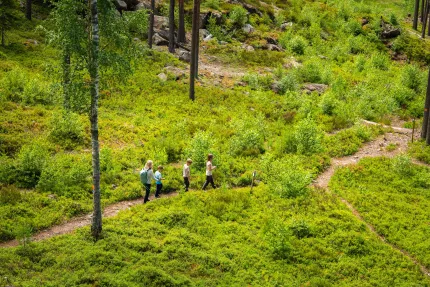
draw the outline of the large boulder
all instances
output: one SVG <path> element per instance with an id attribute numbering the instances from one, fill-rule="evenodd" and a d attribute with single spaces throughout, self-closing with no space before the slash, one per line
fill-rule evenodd
<path id="1" fill-rule="evenodd" d="M 210 32 L 208 30 L 204 29 L 199 29 L 199 36 L 204 39 L 205 38 L 209 36 L 210 34 Z"/>
<path id="2" fill-rule="evenodd" d="M 281 47 L 277 45 L 271 44 L 267 43 L 269 44 L 264 45 L 262 48 L 263 50 L 276 51 L 281 52 L 285 50 L 281 48 Z"/>
<path id="3" fill-rule="evenodd" d="M 118 11 L 123 11 L 127 10 L 127 3 L 125 1 L 119 0 L 115 0 L 114 3 L 114 4 Z"/>
<path id="4" fill-rule="evenodd" d="M 177 67 L 172 66 L 168 66 L 164 69 L 168 76 L 168 78 L 172 78 L 177 81 L 178 80 L 182 79 L 186 77 L 186 71 L 183 70 Z"/>
<path id="5" fill-rule="evenodd" d="M 292 27 L 293 26 L 293 22 L 286 22 L 282 24 L 281 24 L 280 28 L 282 31 L 286 31 L 287 29 Z"/>

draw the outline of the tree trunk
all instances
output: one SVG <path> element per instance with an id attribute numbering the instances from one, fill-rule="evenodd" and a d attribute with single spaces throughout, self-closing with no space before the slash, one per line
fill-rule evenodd
<path id="1" fill-rule="evenodd" d="M 91 18 L 91 32 L 89 58 L 89 71 L 91 82 L 90 81 L 91 97 L 91 109 L 90 114 L 91 130 L 92 152 L 93 182 L 93 201 L 94 211 L 93 213 L 91 230 L 93 237 L 97 239 L 99 238 L 102 230 L 102 218 L 100 197 L 100 163 L 99 152 L 98 129 L 98 110 L 99 88 L 98 54 L 99 52 L 99 37 L 98 14 L 97 0 L 90 0 Z"/>
<path id="2" fill-rule="evenodd" d="M 169 15 L 169 44 L 168 49 L 170 53 L 175 53 L 175 39 L 174 35 L 175 31 L 175 21 L 174 16 L 175 12 L 174 10 L 175 4 L 175 0 L 170 0 Z"/>
<path id="3" fill-rule="evenodd" d="M 26 18 L 29 20 L 33 19 L 32 18 L 32 0 L 26 0 Z"/>
<path id="4" fill-rule="evenodd" d="M 424 39 L 425 37 L 428 17 L 428 0 L 422 0 L 425 1 L 424 12 L 423 22 L 422 31 L 422 38 Z"/>
<path id="5" fill-rule="evenodd" d="M 4 25 L 2 25 L 1 28 L 1 44 L 4 48 L 5 44 L 5 32 Z"/>
<path id="6" fill-rule="evenodd" d="M 421 23 L 425 22 L 424 21 L 425 4 L 425 2 L 427 0 L 421 0 Z"/>
<path id="7" fill-rule="evenodd" d="M 150 16 L 149 23 L 148 40 L 148 45 L 151 50 L 152 47 L 152 41 L 154 29 L 154 22 L 155 4 L 155 0 L 151 0 L 151 5 Z"/>
<path id="8" fill-rule="evenodd" d="M 422 139 L 426 139 L 427 135 L 428 125 L 429 117 L 430 99 L 430 68 L 429 66 L 428 82 L 426 96 L 425 104 L 424 108 L 424 112 L 422 128 L 421 137 Z"/>
<path id="9" fill-rule="evenodd" d="M 413 23 L 413 29 L 417 30 L 418 26 L 418 20 L 419 10 L 420 0 L 415 0 L 414 14 Z"/>
<path id="10" fill-rule="evenodd" d="M 195 57 L 196 57 L 195 68 L 195 78 L 198 79 L 199 77 L 198 71 L 199 57 L 199 47 L 200 37 L 199 33 L 200 29 L 200 2 L 198 3 L 197 12 L 197 27 L 196 32 L 197 34 L 196 38 L 197 40 L 195 44 L 196 44 Z"/>
<path id="11" fill-rule="evenodd" d="M 179 0 L 179 22 L 178 33 L 178 37 L 177 42 L 181 43 L 185 43 L 186 41 L 185 28 L 184 9 L 184 0 Z"/>
<path id="12" fill-rule="evenodd" d="M 196 41 L 198 41 L 199 21 L 198 8 L 200 4 L 200 0 L 194 0 L 193 14 L 192 25 L 192 34 L 191 53 L 190 74 L 190 90 L 189 97 L 193 102 L 195 99 L 195 81 L 196 61 L 196 47 L 197 49 Z"/>
<path id="13" fill-rule="evenodd" d="M 70 66 L 70 53 L 67 51 L 64 52 L 63 63 L 63 83 L 64 109 L 68 111 L 69 109 L 70 111 L 70 88 L 69 90 L 70 84 L 70 73 L 71 69 Z"/>

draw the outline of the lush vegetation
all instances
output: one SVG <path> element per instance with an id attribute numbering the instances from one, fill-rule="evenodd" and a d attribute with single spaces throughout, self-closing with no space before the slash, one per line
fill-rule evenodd
<path id="1" fill-rule="evenodd" d="M 210 0 L 203 2 L 203 11 L 222 14 L 220 23 L 212 16 L 207 27 L 214 39 L 202 42 L 201 54 L 234 75 L 203 74 L 196 85 L 196 102 L 188 100 L 188 65 L 160 49 L 150 50 L 145 45 L 146 30 L 145 11 L 124 13 L 124 17 L 116 23 L 133 49 L 123 55 L 123 66 L 105 68 L 102 74 L 99 116 L 101 152 L 101 189 L 103 205 L 143 196 L 138 173 L 147 159 L 164 166 L 164 192 L 182 191 L 182 163 L 188 157 L 193 158 L 191 188 L 198 189 L 203 185 L 205 157 L 209 151 L 215 155 L 215 181 L 222 189 L 207 194 L 196 192 L 135 207 L 116 218 L 105 221 L 103 238 L 94 244 L 87 229 L 45 242 L 0 250 L 0 278 L 7 276 L 14 286 L 91 286 L 95 285 L 128 286 L 230 285 L 389 286 L 429 286 L 429 282 L 408 259 L 378 241 L 335 197 L 320 190 L 310 190 L 308 184 L 330 164 L 330 158 L 353 154 L 366 142 L 385 132 L 383 128 L 358 124 L 362 118 L 389 124 L 393 116 L 408 121 L 421 115 L 426 85 L 426 64 L 430 62 L 429 44 L 407 33 L 409 23 L 404 19 L 412 7 L 400 1 L 271 1 L 278 9 L 261 1 L 245 1 L 262 13 L 249 13 L 239 4 Z M 88 117 L 88 77 L 77 54 L 72 55 L 73 71 L 69 112 L 63 109 L 61 54 L 52 32 L 57 22 L 53 20 L 52 7 L 34 5 L 36 16 L 32 22 L 25 20 L 18 8 L 14 10 L 16 25 L 8 27 L 5 47 L 0 47 L 0 225 L 0 241 L 27 238 L 30 234 L 90 211 L 92 206 L 90 127 Z M 372 203 L 361 197 L 363 183 L 369 184 L 368 198 L 375 197 L 375 204 L 389 199 L 378 190 L 386 176 L 406 190 L 413 187 L 425 204 L 425 176 L 420 167 L 411 167 L 413 179 L 402 180 L 397 169 L 408 161 L 401 159 L 364 161 L 356 169 L 339 170 L 331 188 L 359 207 L 373 208 Z M 424 241 L 417 243 L 426 230 L 423 222 L 412 224 L 400 221 L 404 230 L 417 230 L 417 236 L 403 230 L 380 214 L 380 209 L 363 216 L 392 242 L 406 249 L 429 267 Z M 403 30 L 400 37 L 387 41 L 380 38 L 380 18 Z M 428 149 L 418 143 L 410 148 L 411 156 L 430 162 Z M 245 187 L 250 186 L 254 169 L 257 173 L 257 189 L 252 196 Z M 402 205 L 405 198 L 401 193 L 388 206 Z M 397 192 L 397 186 L 388 186 L 390 196 Z M 242 29 L 247 23 L 255 30 L 249 33 Z M 319 84 L 320 90 L 312 90 L 307 84 Z M 270 51 L 267 42 L 278 47 L 278 51 Z M 161 4 L 160 13 L 167 14 L 166 4 Z M 111 52 L 120 52 L 112 47 L 102 46 Z M 359 174 L 367 169 L 376 175 Z M 167 74 L 167 81 L 157 76 L 161 73 Z M 244 72 L 243 77 L 234 77 L 237 71 Z"/>
<path id="2" fill-rule="evenodd" d="M 427 251 L 430 245 L 428 224 L 429 220 L 428 208 L 430 204 L 429 197 L 430 178 L 429 173 L 430 169 L 424 166 L 414 165 L 407 156 L 402 155 L 393 159 L 381 158 L 361 160 L 358 165 L 338 170 L 330 185 L 332 190 L 347 200 L 356 207 L 365 220 L 375 226 L 376 230 L 390 242 L 407 251 L 428 267 L 430 266 L 430 257 Z"/>
<path id="3" fill-rule="evenodd" d="M 427 286 L 429 282 L 415 265 L 398 252 L 383 243 L 366 229 L 336 197 L 321 190 L 314 190 L 306 195 L 291 199 L 281 199 L 267 186 L 259 186 L 251 196 L 248 189 L 211 191 L 207 193 L 195 192 L 184 194 L 179 197 L 161 200 L 123 212 L 114 219 L 106 220 L 104 226 L 104 237 L 96 242 L 91 239 L 87 228 L 81 229 L 74 235 L 63 236 L 39 243 L 3 250 L 0 254 L 0 270 L 4 270 L 11 283 L 17 286 L 218 286 L 242 286 L 246 285 L 267 286 Z"/>

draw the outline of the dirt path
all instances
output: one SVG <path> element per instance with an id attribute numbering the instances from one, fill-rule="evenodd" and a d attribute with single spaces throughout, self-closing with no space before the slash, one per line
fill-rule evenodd
<path id="1" fill-rule="evenodd" d="M 31 239 L 32 242 L 44 240 L 55 236 L 73 232 L 75 229 L 86 226 L 91 225 L 92 213 L 84 216 L 74 218 L 67 222 L 63 224 L 54 226 L 48 229 L 42 231 L 32 236 Z M 103 218 L 108 218 L 117 215 L 119 211 L 127 209 L 138 204 L 142 204 L 144 199 L 140 198 L 133 200 L 119 202 L 108 206 L 104 208 L 103 213 Z M 6 242 L 0 243 L 0 247 L 14 247 L 19 245 L 19 242 L 16 240 L 12 240 Z M 162 194 L 161 199 L 170 197 L 175 196 L 179 193 L 173 192 L 168 194 Z M 152 194 L 149 200 L 156 200 Z"/>
<path id="2" fill-rule="evenodd" d="M 411 138 L 412 130 L 403 128 L 393 127 L 392 129 L 395 133 L 387 133 L 375 140 L 366 144 L 354 155 L 333 159 L 331 166 L 314 181 L 313 186 L 324 189 L 328 192 L 331 193 L 328 187 L 329 182 L 334 173 L 337 168 L 355 164 L 362 158 L 383 156 L 388 157 L 393 157 L 399 154 L 406 152 L 408 142 Z M 364 220 L 360 213 L 356 210 L 352 204 L 345 199 L 337 195 L 335 195 L 344 203 L 357 219 L 364 223 L 370 231 L 380 239 L 384 243 L 388 245 L 392 248 L 400 252 L 417 266 L 418 266 L 423 274 L 430 277 L 430 270 L 423 265 L 413 256 L 405 250 L 386 240 L 385 237 L 378 233 L 374 227 L 374 226 Z M 395 145 L 396 147 L 393 151 L 388 151 L 386 147 L 390 145 L 391 146 Z M 430 166 L 418 161 L 414 161 L 415 164 Z M 376 123 L 365 121 L 362 122 L 373 125 Z"/>

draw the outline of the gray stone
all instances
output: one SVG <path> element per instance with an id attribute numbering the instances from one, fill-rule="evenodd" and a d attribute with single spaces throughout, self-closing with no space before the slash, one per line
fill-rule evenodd
<path id="1" fill-rule="evenodd" d="M 184 50 L 180 50 L 178 54 L 180 60 L 183 61 L 190 63 L 191 59 L 191 53 L 188 51 Z"/>
<path id="2" fill-rule="evenodd" d="M 127 8 L 127 3 L 121 0 L 115 0 L 114 3 L 117 9 L 120 10 L 126 10 Z"/>
<path id="3" fill-rule="evenodd" d="M 281 25 L 280 27 L 282 31 L 284 31 L 293 26 L 293 23 L 291 22 L 287 22 L 282 24 Z"/>
<path id="4" fill-rule="evenodd" d="M 174 80 L 179 80 L 186 77 L 186 72 L 183 70 L 179 68 L 173 66 L 169 66 L 165 68 L 165 72 L 169 75 L 169 78 L 174 78 Z"/>
<path id="5" fill-rule="evenodd" d="M 167 81 L 167 75 L 165 73 L 161 73 L 157 75 L 159 79 L 163 82 Z"/>
<path id="6" fill-rule="evenodd" d="M 214 35 L 210 34 L 204 38 L 203 41 L 206 42 L 211 41 L 209 40 L 213 39 L 213 36 Z"/>
<path id="7" fill-rule="evenodd" d="M 253 26 L 249 24 L 245 24 L 242 29 L 245 33 L 249 34 L 254 32 L 254 30 L 255 30 Z"/>
<path id="8" fill-rule="evenodd" d="M 155 44 L 157 46 L 167 46 L 169 43 L 166 39 L 162 38 L 157 32 L 155 35 L 154 33 L 153 40 L 153 44 Z"/>
<path id="9" fill-rule="evenodd" d="M 244 43 L 241 47 L 245 50 L 249 52 L 251 52 L 255 50 L 254 47 L 251 46 Z"/>
<path id="10" fill-rule="evenodd" d="M 328 88 L 328 86 L 324 84 L 319 84 L 312 83 L 308 84 L 304 84 L 303 86 L 303 89 L 306 93 L 317 92 L 320 94 L 324 93 Z"/>
<path id="11" fill-rule="evenodd" d="M 280 47 L 276 45 L 271 44 L 267 44 L 261 48 L 263 48 L 263 49 L 271 51 L 277 51 L 281 52 L 285 50 Z"/>
<path id="12" fill-rule="evenodd" d="M 204 39 L 205 38 L 210 35 L 210 32 L 208 30 L 204 29 L 199 29 L 199 36 Z"/>

